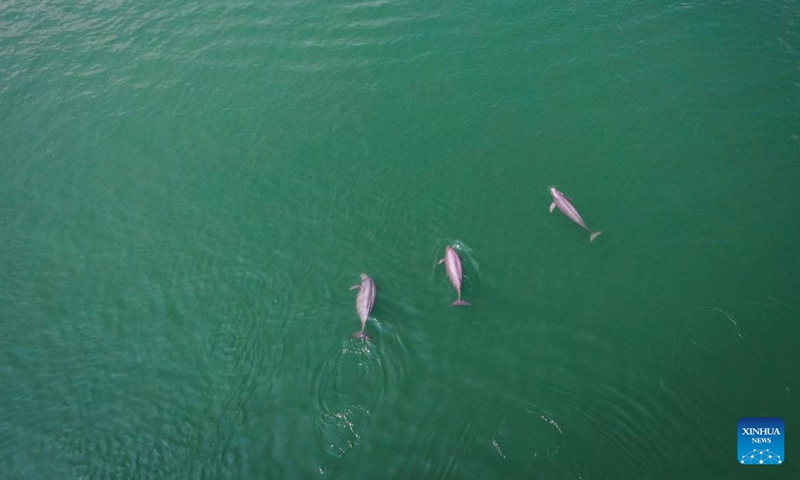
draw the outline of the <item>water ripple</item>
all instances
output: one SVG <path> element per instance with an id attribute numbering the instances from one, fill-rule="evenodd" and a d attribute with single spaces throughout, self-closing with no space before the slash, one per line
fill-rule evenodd
<path id="1" fill-rule="evenodd" d="M 385 384 L 381 359 L 372 343 L 358 339 L 347 339 L 341 348 L 331 353 L 315 375 L 314 382 L 316 386 L 320 412 L 319 431 L 320 441 L 325 452 L 335 458 L 341 458 L 361 443 L 368 432 L 370 417 L 380 398 Z"/>
<path id="2" fill-rule="evenodd" d="M 526 405 L 507 409 L 505 414 L 500 420 L 491 435 L 491 443 L 496 452 L 503 460 L 516 461 L 520 462 L 528 468 L 532 468 L 539 461 L 547 461 L 559 453 L 562 448 L 562 439 L 563 433 L 561 427 L 551 414 L 541 409 L 534 404 L 530 403 Z"/>

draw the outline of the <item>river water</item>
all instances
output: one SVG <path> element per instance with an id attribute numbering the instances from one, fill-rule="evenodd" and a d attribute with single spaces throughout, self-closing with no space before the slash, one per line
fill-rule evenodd
<path id="1" fill-rule="evenodd" d="M 0 474 L 5 479 L 246 479 L 511 479 L 699 479 L 800 478 L 798 342 L 800 338 L 800 225 L 796 192 L 800 184 L 800 5 L 795 1 L 506 1 L 332 0 L 161 2 L 9 0 L 0 5 Z M 744 417 L 780 417 L 786 425 L 785 465 L 742 467 L 737 458 L 737 422 Z M 352 286 L 365 271 L 380 289 L 365 343 L 349 336 L 360 328 Z M 439 261 L 447 244 L 457 247 L 463 261 L 465 307 L 449 306 L 456 296 Z M 548 213 L 552 184 L 570 197 L 590 228 L 604 233 L 595 240 L 559 212 Z"/>

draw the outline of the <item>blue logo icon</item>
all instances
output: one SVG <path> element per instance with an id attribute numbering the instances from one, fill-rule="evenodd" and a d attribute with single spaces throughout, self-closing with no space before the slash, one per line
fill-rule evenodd
<path id="1" fill-rule="evenodd" d="M 738 460 L 740 464 L 749 465 L 778 465 L 784 463 L 784 421 L 779 418 L 742 418 L 738 423 Z"/>

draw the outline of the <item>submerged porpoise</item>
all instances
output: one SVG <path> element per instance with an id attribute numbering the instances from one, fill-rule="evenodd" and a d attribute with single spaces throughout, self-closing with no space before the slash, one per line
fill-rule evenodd
<path id="1" fill-rule="evenodd" d="M 550 206 L 550 212 L 552 213 L 556 207 L 570 219 L 582 227 L 590 233 L 590 241 L 593 241 L 596 237 L 602 233 L 601 231 L 593 232 L 588 228 L 578 212 L 572 204 L 569 198 L 567 197 L 561 192 L 554 187 L 550 187 L 550 192 L 554 201 Z"/>
<path id="2" fill-rule="evenodd" d="M 445 263 L 447 274 L 450 281 L 453 286 L 457 291 L 458 297 L 451 305 L 470 305 L 470 303 L 461 299 L 462 270 L 461 261 L 455 249 L 448 245 L 445 253 L 445 257 L 439 260 L 438 264 Z"/>
<path id="3" fill-rule="evenodd" d="M 360 318 L 362 327 L 360 331 L 350 335 L 355 338 L 369 338 L 369 336 L 365 331 L 365 326 L 374 305 L 377 291 L 374 281 L 366 273 L 361 273 L 361 284 L 353 285 L 350 289 L 358 289 L 356 300 L 356 309 Z"/>

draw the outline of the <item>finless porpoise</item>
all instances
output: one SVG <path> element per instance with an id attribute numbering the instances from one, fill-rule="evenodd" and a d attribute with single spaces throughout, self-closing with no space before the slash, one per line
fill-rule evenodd
<path id="1" fill-rule="evenodd" d="M 445 263 L 447 274 L 450 281 L 453 286 L 457 291 L 458 297 L 451 305 L 470 305 L 470 303 L 461 299 L 462 269 L 461 260 L 455 249 L 448 245 L 445 253 L 445 257 L 439 260 L 438 264 Z"/>
<path id="2" fill-rule="evenodd" d="M 361 280 L 360 284 L 354 285 L 349 290 L 358 289 L 356 300 L 356 309 L 360 318 L 362 327 L 360 331 L 350 335 L 354 338 L 361 338 L 368 339 L 369 335 L 365 331 L 365 326 L 375 302 L 377 290 L 374 281 L 366 273 L 361 273 Z"/>
<path id="3" fill-rule="evenodd" d="M 590 241 L 593 241 L 596 237 L 602 233 L 601 231 L 593 232 L 588 228 L 578 212 L 572 204 L 569 198 L 567 197 L 561 192 L 554 187 L 550 187 L 550 192 L 554 202 L 550 206 L 550 212 L 552 213 L 556 207 L 570 219 L 582 227 L 590 233 Z"/>

